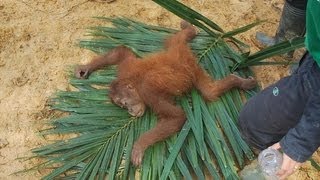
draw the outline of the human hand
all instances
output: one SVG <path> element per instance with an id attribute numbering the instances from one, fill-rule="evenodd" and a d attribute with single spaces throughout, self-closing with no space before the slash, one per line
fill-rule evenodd
<path id="1" fill-rule="evenodd" d="M 287 177 L 292 174 L 300 167 L 302 163 L 296 161 L 292 159 L 284 153 L 283 154 L 283 161 L 281 167 L 281 168 L 277 173 L 278 178 L 281 180 L 285 179 Z M 279 142 L 271 146 L 270 147 L 274 149 L 281 149 L 280 143 Z"/>

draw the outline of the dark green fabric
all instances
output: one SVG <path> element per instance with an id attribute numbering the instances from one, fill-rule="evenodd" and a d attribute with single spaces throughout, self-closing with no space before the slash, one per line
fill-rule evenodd
<path id="1" fill-rule="evenodd" d="M 307 7 L 306 28 L 306 42 L 305 40 L 306 47 L 317 63 L 320 68 L 320 0 L 309 0 L 308 3 Z"/>

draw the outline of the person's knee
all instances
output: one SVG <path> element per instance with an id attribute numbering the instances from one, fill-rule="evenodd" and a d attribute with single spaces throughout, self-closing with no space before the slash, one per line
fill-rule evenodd
<path id="1" fill-rule="evenodd" d="M 257 98 L 253 98 L 245 104 L 240 112 L 238 119 L 238 125 L 241 136 L 244 141 L 252 147 L 257 149 L 258 150 L 263 150 L 265 146 L 265 142 L 263 141 L 264 137 L 260 132 L 261 129 L 263 129 L 263 123 L 258 121 L 263 120 L 257 114 L 258 111 L 259 113 L 259 108 L 256 104 Z M 260 112 L 262 112 L 261 109 Z"/>
<path id="2" fill-rule="evenodd" d="M 238 125 L 241 136 L 243 140 L 245 140 L 246 143 L 251 144 L 250 141 L 250 136 L 248 130 L 248 126 L 249 122 L 247 121 L 251 118 L 247 117 L 251 115 L 246 111 L 246 106 L 245 104 L 240 112 L 238 119 Z"/>

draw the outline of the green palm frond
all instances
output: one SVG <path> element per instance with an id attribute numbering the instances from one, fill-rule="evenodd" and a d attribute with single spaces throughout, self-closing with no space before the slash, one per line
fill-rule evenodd
<path id="1" fill-rule="evenodd" d="M 269 58 L 273 56 L 284 54 L 293 50 L 304 47 L 304 43 L 305 39 L 304 37 L 298 37 L 289 41 L 285 41 L 266 48 L 258 52 L 251 55 L 247 58 L 246 57 L 245 61 L 239 64 L 239 67 L 246 67 L 256 65 L 264 65 L 262 61 L 263 60 Z"/>
<path id="2" fill-rule="evenodd" d="M 133 178 L 139 171 L 141 179 L 168 179 L 178 179 L 182 176 L 189 180 L 195 175 L 202 180 L 205 176 L 205 168 L 212 177 L 238 178 L 237 167 L 243 167 L 245 157 L 252 159 L 253 155 L 250 149 L 241 138 L 236 125 L 236 119 L 242 102 L 239 90 L 233 90 L 227 93 L 217 102 L 206 104 L 195 89 L 189 96 L 181 98 L 178 102 L 186 112 L 188 121 L 178 135 L 162 143 L 157 144 L 147 150 L 142 165 L 138 170 L 130 164 L 130 158 L 132 145 L 139 135 L 153 127 L 156 122 L 156 116 L 149 110 L 143 118 L 135 119 L 130 117 L 126 111 L 112 104 L 107 96 L 108 91 L 107 86 L 115 77 L 115 68 L 111 68 L 93 73 L 88 80 L 81 80 L 71 77 L 70 83 L 80 91 L 57 92 L 56 98 L 52 98 L 52 108 L 69 113 L 71 115 L 51 121 L 54 128 L 41 131 L 42 135 L 62 133 L 79 133 L 77 137 L 59 141 L 33 150 L 38 156 L 49 160 L 42 167 L 56 167 L 45 179 L 51 179 L 69 171 L 68 177 L 76 177 L 80 179 L 95 178 L 122 179 Z M 84 40 L 80 42 L 81 46 L 92 50 L 98 53 L 104 52 L 121 44 L 128 46 L 141 56 L 145 54 L 161 50 L 164 39 L 176 30 L 151 26 L 123 18 L 99 18 L 105 21 L 111 21 L 114 27 L 99 27 L 91 28 L 90 34 L 100 38 L 92 40 Z M 229 74 L 232 66 L 242 60 L 240 55 L 228 46 L 222 39 L 218 40 L 202 31 L 191 44 L 193 49 L 201 59 L 201 65 L 206 68 L 211 75 L 219 79 Z"/>
<path id="3" fill-rule="evenodd" d="M 211 103 L 206 103 L 195 89 L 184 97 L 178 98 L 177 102 L 184 110 L 188 119 L 181 131 L 176 135 L 151 147 L 146 151 L 141 167 L 135 167 L 130 163 L 132 144 L 140 135 L 154 126 L 157 121 L 156 117 L 149 109 L 143 117 L 137 119 L 130 117 L 126 111 L 112 104 L 108 96 L 108 85 L 115 77 L 115 67 L 111 67 L 95 72 L 86 80 L 80 80 L 70 76 L 70 84 L 77 88 L 77 91 L 66 91 L 58 92 L 51 102 L 51 108 L 70 113 L 67 116 L 50 121 L 52 128 L 39 132 L 43 135 L 56 134 L 75 134 L 79 135 L 31 150 L 36 156 L 48 160 L 33 169 L 51 168 L 55 169 L 43 179 L 53 179 L 58 177 L 62 179 L 137 179 L 182 179 L 203 179 L 207 176 L 217 179 L 238 179 L 237 170 L 244 165 L 245 159 L 252 160 L 254 156 L 248 145 L 242 140 L 237 125 L 237 117 L 245 99 L 253 95 L 255 91 L 244 92 L 234 89 L 225 94 L 216 101 Z M 206 69 L 209 74 L 219 80 L 232 72 L 245 76 L 252 74 L 245 66 L 258 63 L 262 57 L 266 57 L 274 51 L 249 56 L 232 49 L 224 39 L 229 38 L 240 47 L 245 44 L 231 37 L 250 28 L 253 24 L 226 33 L 218 26 L 198 13 L 175 1 L 163 0 L 153 0 L 163 6 L 167 6 L 181 17 L 193 22 L 201 28 L 198 21 L 210 27 L 201 32 L 191 43 L 192 49 L 199 58 L 200 65 Z M 164 38 L 177 31 L 172 29 L 148 25 L 125 18 L 103 18 L 98 19 L 112 23 L 112 27 L 99 26 L 90 28 L 90 33 L 95 39 L 81 41 L 80 46 L 98 53 L 103 53 L 119 45 L 125 45 L 131 48 L 136 54 L 140 56 L 161 50 Z"/>

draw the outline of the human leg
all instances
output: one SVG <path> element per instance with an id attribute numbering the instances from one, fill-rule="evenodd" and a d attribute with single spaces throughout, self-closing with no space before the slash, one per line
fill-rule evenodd
<path id="1" fill-rule="evenodd" d="M 242 136 L 246 142 L 252 145 L 252 146 L 261 150 L 266 148 L 274 143 L 278 142 L 288 131 L 298 123 L 301 117 L 309 95 L 308 90 L 308 83 L 305 79 L 315 62 L 307 55 L 301 60 L 301 64 L 297 71 L 291 75 L 266 88 L 253 97 L 246 103 L 241 112 L 239 118 L 239 125 Z"/>
<path id="2" fill-rule="evenodd" d="M 283 9 L 279 24 L 276 33 L 274 37 L 271 37 L 265 34 L 266 33 L 258 32 L 256 34 L 256 38 L 260 45 L 265 46 L 270 46 L 286 40 L 289 40 L 296 37 L 300 37 L 304 35 L 305 31 L 306 15 L 306 8 L 307 0 L 286 0 Z M 288 56 L 292 57 L 294 51 L 293 51 L 288 54 Z"/>

